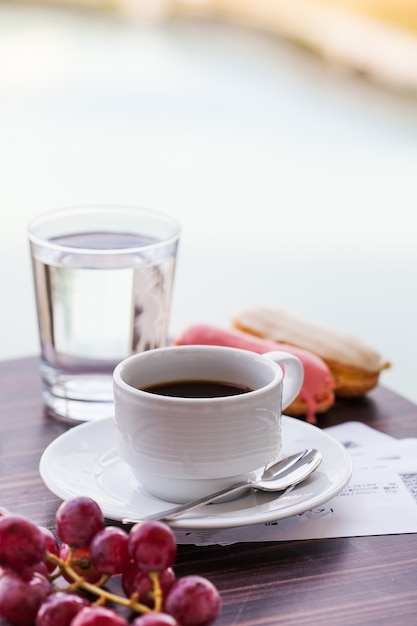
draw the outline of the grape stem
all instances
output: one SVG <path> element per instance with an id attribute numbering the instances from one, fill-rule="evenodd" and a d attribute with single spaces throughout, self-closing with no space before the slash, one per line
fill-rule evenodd
<path id="1" fill-rule="evenodd" d="M 70 584 L 69 589 L 75 591 L 82 589 L 98 597 L 97 603 L 103 604 L 106 602 L 113 602 L 121 605 L 139 613 L 150 613 L 161 610 L 162 602 L 162 592 L 160 584 L 158 572 L 151 572 L 149 575 L 154 585 L 155 607 L 153 609 L 137 601 L 134 594 L 130 599 L 111 592 L 101 586 L 110 577 L 104 576 L 96 585 L 87 581 L 74 570 L 70 563 L 47 551 L 45 560 L 57 565 L 62 573 L 64 573 L 71 578 L 74 582 Z"/>
<path id="2" fill-rule="evenodd" d="M 150 572 L 149 577 L 153 583 L 154 599 L 154 610 L 158 612 L 162 611 L 163 595 L 158 572 Z"/>

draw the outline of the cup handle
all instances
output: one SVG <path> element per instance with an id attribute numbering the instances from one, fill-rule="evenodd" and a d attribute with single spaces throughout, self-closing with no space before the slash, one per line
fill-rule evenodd
<path id="1" fill-rule="evenodd" d="M 301 361 L 295 356 L 289 353 L 282 351 L 266 352 L 264 355 L 272 360 L 279 365 L 283 365 L 284 368 L 282 407 L 283 410 L 289 406 L 295 399 L 301 390 L 304 378 L 304 369 Z"/>

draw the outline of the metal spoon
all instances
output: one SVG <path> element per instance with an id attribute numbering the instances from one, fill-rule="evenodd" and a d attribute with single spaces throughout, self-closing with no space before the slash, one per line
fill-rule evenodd
<path id="1" fill-rule="evenodd" d="M 290 456 L 266 468 L 260 478 L 250 482 L 240 483 L 223 489 L 214 493 L 193 501 L 162 511 L 144 517 L 139 521 L 152 520 L 164 520 L 172 518 L 210 503 L 221 497 L 228 496 L 240 490 L 251 488 L 263 491 L 272 492 L 286 491 L 306 479 L 318 466 L 322 460 L 322 456 L 320 452 L 314 449 L 307 449 L 303 451 Z M 132 522 L 132 520 L 123 520 L 126 522 Z"/>

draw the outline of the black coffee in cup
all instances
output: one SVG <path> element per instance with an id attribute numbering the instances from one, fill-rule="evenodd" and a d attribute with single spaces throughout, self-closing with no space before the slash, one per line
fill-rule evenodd
<path id="1" fill-rule="evenodd" d="M 224 397 L 238 395 L 253 391 L 248 387 L 220 381 L 204 380 L 179 380 L 156 384 L 142 389 L 142 390 L 153 394 L 173 397 L 190 398 L 205 398 Z"/>

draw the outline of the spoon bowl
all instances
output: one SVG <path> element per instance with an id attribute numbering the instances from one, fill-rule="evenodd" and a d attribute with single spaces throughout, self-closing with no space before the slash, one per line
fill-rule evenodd
<path id="1" fill-rule="evenodd" d="M 302 452 L 293 455 L 275 463 L 265 469 L 260 479 L 249 484 L 253 488 L 264 491 L 279 491 L 287 488 L 291 486 L 293 487 L 306 479 L 320 464 L 322 460 L 322 455 L 317 449 L 307 449 Z"/>

